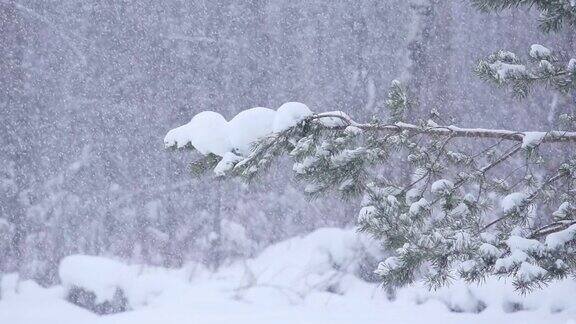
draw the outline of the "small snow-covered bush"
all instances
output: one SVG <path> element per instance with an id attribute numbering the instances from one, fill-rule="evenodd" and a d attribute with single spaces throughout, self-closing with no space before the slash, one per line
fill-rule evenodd
<path id="1" fill-rule="evenodd" d="M 66 300 L 76 305 L 101 315 L 123 312 L 128 310 L 128 302 L 122 289 L 118 288 L 117 287 L 111 299 L 108 299 L 102 302 L 98 302 L 98 296 L 93 292 L 81 287 L 74 286 L 67 288 L 66 296 Z"/>
<path id="2" fill-rule="evenodd" d="M 59 273 L 64 291 L 64 298 L 73 303 L 99 314 L 106 314 L 138 309 L 144 307 L 156 301 L 165 293 L 169 291 L 179 291 L 185 286 L 190 277 L 190 268 L 186 267 L 179 269 L 169 269 L 139 265 L 130 265 L 104 257 L 83 255 L 72 255 L 63 259 L 59 268 Z M 197 267 L 200 271 L 203 267 Z"/>
<path id="3" fill-rule="evenodd" d="M 59 275 L 66 292 L 65 298 L 70 302 L 94 312 L 98 314 L 108 314 L 121 312 L 125 311 L 129 308 L 128 301 L 122 288 L 130 275 L 129 270 L 124 264 L 116 261 L 101 257 L 81 255 L 73 255 L 63 259 L 60 265 L 59 271 Z"/>
<path id="4" fill-rule="evenodd" d="M 243 280 L 245 281 L 240 290 L 249 294 L 249 290 L 270 289 L 276 289 L 299 300 L 313 293 L 322 292 L 341 295 L 345 294 L 355 285 L 372 278 L 366 272 L 366 260 L 372 260 L 373 264 L 382 257 L 379 244 L 364 234 L 359 234 L 353 229 L 321 228 L 305 236 L 295 237 L 268 247 L 256 257 L 240 264 L 245 275 Z"/>

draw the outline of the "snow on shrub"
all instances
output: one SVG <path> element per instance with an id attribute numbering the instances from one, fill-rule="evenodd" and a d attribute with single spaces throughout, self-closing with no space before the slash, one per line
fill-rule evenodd
<path id="1" fill-rule="evenodd" d="M 66 294 L 66 300 L 78 306 L 89 310 L 97 314 L 102 315 L 118 313 L 126 311 L 128 308 L 128 302 L 122 290 L 117 287 L 114 294 L 110 299 L 100 302 L 97 301 L 99 297 L 94 293 L 81 287 L 73 286 L 68 288 Z"/>
<path id="2" fill-rule="evenodd" d="M 454 281 L 452 285 L 435 290 L 429 290 L 421 284 L 417 284 L 397 290 L 396 300 L 412 300 L 419 304 L 423 304 L 433 301 L 438 301 L 445 305 L 448 310 L 453 312 L 478 313 L 485 311 L 492 313 L 512 313 L 520 311 L 533 311 L 537 310 L 550 313 L 557 313 L 569 309 L 573 309 L 576 305 L 572 297 L 576 288 L 576 282 L 569 279 L 552 283 L 540 290 L 536 290 L 524 295 L 519 293 L 515 290 L 512 282 L 497 278 L 491 277 L 481 284 L 467 284 L 461 280 Z"/>
<path id="3" fill-rule="evenodd" d="M 181 269 L 169 269 L 137 265 L 129 265 L 103 257 L 82 255 L 72 255 L 63 259 L 59 268 L 60 279 L 65 290 L 65 298 L 69 301 L 97 313 L 112 313 L 127 310 L 142 308 L 156 301 L 166 293 L 180 291 L 186 288 L 190 277 L 189 268 L 185 267 Z"/>
<path id="4" fill-rule="evenodd" d="M 304 297 L 313 292 L 324 292 L 342 294 L 346 293 L 348 286 L 360 282 L 364 279 L 373 279 L 371 275 L 376 263 L 381 257 L 379 245 L 366 235 L 357 233 L 354 229 L 322 228 L 305 236 L 292 238 L 268 247 L 257 257 L 239 265 L 244 271 L 249 273 L 249 279 L 245 288 L 249 289 L 256 288 L 256 289 L 282 286 L 282 290 L 286 290 L 296 296 Z"/>
<path id="5" fill-rule="evenodd" d="M 170 269 L 129 265 L 102 257 L 76 255 L 65 258 L 60 266 L 60 273 L 64 287 L 43 288 L 31 281 L 20 281 L 16 275 L 5 275 L 0 282 L 1 295 L 0 308 L 24 301 L 56 299 L 60 301 L 64 297 L 78 305 L 100 314 L 116 312 L 124 309 L 153 311 L 167 306 L 171 310 L 181 307 L 205 307 L 207 302 L 230 306 L 228 298 L 242 299 L 241 305 L 253 304 L 257 307 L 269 305 L 303 305 L 335 303 L 344 305 L 378 303 L 373 295 L 383 288 L 375 284 L 367 283 L 359 278 L 366 259 L 383 260 L 379 245 L 370 238 L 351 229 L 323 228 L 304 236 L 291 238 L 268 247 L 256 257 L 222 267 L 216 274 L 198 266 L 192 276 L 189 266 L 179 269 Z M 453 285 L 432 292 L 419 283 L 396 291 L 395 301 L 388 304 L 391 309 L 409 307 L 417 312 L 428 312 L 439 304 L 446 312 L 485 313 L 489 316 L 504 316 L 506 312 L 538 310 L 540 314 L 552 314 L 576 307 L 573 294 L 576 289 L 576 282 L 568 279 L 552 283 L 543 289 L 524 295 L 515 292 L 512 282 L 490 277 L 480 286 L 466 284 L 461 280 L 456 280 Z M 533 243 L 514 238 L 507 243 L 517 249 L 533 250 Z M 232 231 L 241 232 L 239 227 L 229 224 Z M 414 304 L 426 304 L 419 308 Z M 394 267 L 392 260 L 387 265 Z M 376 299 L 384 298 L 382 293 Z M 66 312 L 74 310 L 67 307 Z"/>
<path id="6" fill-rule="evenodd" d="M 82 255 L 73 255 L 67 257 L 62 260 L 59 268 L 59 275 L 62 283 L 66 290 L 66 299 L 75 304 L 99 314 L 107 314 L 125 311 L 128 309 L 128 303 L 123 288 L 127 280 L 130 276 L 129 269 L 123 264 L 114 260 L 101 257 Z"/>

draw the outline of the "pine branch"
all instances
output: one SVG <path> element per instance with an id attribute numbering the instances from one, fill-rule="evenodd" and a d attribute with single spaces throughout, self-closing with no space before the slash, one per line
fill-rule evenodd
<path id="1" fill-rule="evenodd" d="M 483 11 L 501 11 L 507 9 L 523 6 L 529 8 L 534 8 L 540 11 L 540 28 L 546 32 L 559 31 L 565 24 L 569 27 L 576 26 L 576 10 L 573 5 L 570 5 L 570 1 L 566 0 L 471 0 L 472 3 L 478 8 Z"/>
<path id="2" fill-rule="evenodd" d="M 528 236 L 528 238 L 533 239 L 544 237 L 550 234 L 558 232 L 566 229 L 572 225 L 576 224 L 576 220 L 562 220 L 564 221 L 559 221 L 551 223 L 541 227 L 533 232 Z"/>
<path id="3" fill-rule="evenodd" d="M 527 206 L 548 186 L 556 181 L 569 175 L 569 173 L 565 172 L 560 172 L 550 178 L 543 184 L 535 190 L 525 199 L 525 203 L 523 205 Z M 503 216 L 491 222 L 485 226 L 480 230 L 480 234 L 489 228 L 511 217 L 512 213 L 508 213 Z"/>
<path id="4" fill-rule="evenodd" d="M 393 124 L 365 123 L 359 123 L 344 114 L 332 113 L 320 113 L 309 118 L 312 120 L 316 120 L 324 118 L 340 118 L 346 125 L 332 126 L 325 126 L 328 128 L 332 128 L 336 129 L 348 126 L 353 126 L 365 130 L 374 130 L 386 132 L 402 132 L 402 131 L 433 136 L 446 136 L 456 138 L 499 139 L 512 141 L 523 142 L 529 132 L 525 131 L 518 131 L 494 129 L 468 128 L 461 128 L 453 125 L 447 126 L 422 126 L 401 122 Z M 561 131 L 555 130 L 547 132 L 540 142 L 541 143 L 570 142 L 576 142 L 576 132 Z"/>

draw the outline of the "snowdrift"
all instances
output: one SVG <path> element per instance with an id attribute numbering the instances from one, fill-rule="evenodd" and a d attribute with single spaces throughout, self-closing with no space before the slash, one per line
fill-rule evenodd
<path id="1" fill-rule="evenodd" d="M 380 323 L 388 321 L 402 323 L 484 323 L 490 321 L 496 323 L 565 323 L 576 316 L 575 284 L 571 279 L 555 283 L 543 289 L 521 297 L 514 291 L 511 283 L 492 279 L 482 286 L 466 285 L 457 281 L 453 286 L 431 292 L 418 285 L 397 291 L 392 298 L 371 279 L 365 265 L 370 264 L 371 269 L 383 258 L 376 243 L 352 230 L 324 228 L 305 236 L 292 238 L 269 247 L 256 257 L 227 266 L 214 273 L 197 264 L 190 264 L 180 269 L 167 269 L 126 264 L 109 258 L 79 255 L 69 256 L 62 261 L 59 273 L 63 285 L 45 289 L 30 281 L 19 281 L 16 275 L 4 275 L 1 282 L 0 297 L 0 323 L 67 323 L 71 322 L 94 323 L 110 322 L 115 323 L 220 323 L 232 321 L 240 323 Z M 78 301 L 78 288 L 90 302 Z M 100 317 L 94 313 L 102 314 L 117 313 Z"/>

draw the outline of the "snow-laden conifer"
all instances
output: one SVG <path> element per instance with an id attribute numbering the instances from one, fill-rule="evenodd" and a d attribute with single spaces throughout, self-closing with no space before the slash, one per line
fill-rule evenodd
<path id="1" fill-rule="evenodd" d="M 476 283 L 491 275 L 512 277 L 517 288 L 524 291 L 576 273 L 576 199 L 574 193 L 576 182 L 576 158 L 563 153 L 554 155 L 553 146 L 563 146 L 565 152 L 572 152 L 576 137 L 572 123 L 576 118 L 566 115 L 567 129 L 547 131 L 467 128 L 444 124 L 436 111 L 433 120 L 406 120 L 415 102 L 401 82 L 393 81 L 382 117 L 360 123 L 341 111 L 313 113 L 303 104 L 292 103 L 276 111 L 268 109 L 250 110 L 251 116 L 235 133 L 255 135 L 235 144 L 239 136 L 229 137 L 229 153 L 202 146 L 200 153 L 210 152 L 192 165 L 196 173 L 214 169 L 218 176 L 234 176 L 250 180 L 266 171 L 280 155 L 292 157 L 295 178 L 301 181 L 305 193 L 312 197 L 337 194 L 346 199 L 359 199 L 362 205 L 357 219 L 359 229 L 379 239 L 391 255 L 374 270 L 387 286 L 398 287 L 422 279 L 432 287 L 439 287 L 458 277 Z M 534 43 L 523 57 L 508 51 L 498 51 L 479 62 L 476 71 L 481 78 L 511 89 L 518 98 L 528 95 L 532 87 L 542 85 L 553 91 L 570 92 L 576 89 L 576 60 Z M 479 1 L 474 1 L 481 9 L 500 9 L 520 5 L 535 5 L 543 13 L 542 28 L 555 31 L 564 24 L 574 26 L 574 8 L 569 1 Z M 168 147 L 182 147 L 179 143 L 216 143 L 222 142 L 196 138 L 194 133 L 183 134 L 178 131 L 176 141 L 169 132 L 165 141 Z M 410 178 L 393 175 L 384 178 L 383 171 L 396 160 L 413 173 Z M 227 125 L 220 134 L 231 134 Z M 246 113 L 242 112 L 229 123 Z"/>

